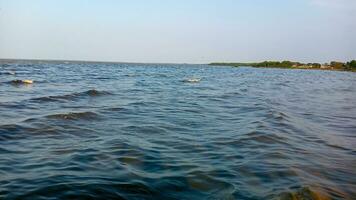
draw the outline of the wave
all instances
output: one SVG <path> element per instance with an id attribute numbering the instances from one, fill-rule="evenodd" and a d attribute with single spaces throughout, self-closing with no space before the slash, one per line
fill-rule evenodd
<path id="1" fill-rule="evenodd" d="M 253 132 L 248 132 L 248 133 L 244 135 L 244 137 L 239 140 L 244 141 L 249 141 L 253 143 L 255 143 L 259 145 L 264 144 L 268 145 L 277 144 L 288 144 L 286 138 L 285 138 L 280 135 L 279 135 L 272 133 L 268 133 L 257 131 L 251 131 Z"/>
<path id="2" fill-rule="evenodd" d="M 313 200 L 326 199 L 330 199 L 328 195 L 321 191 L 313 190 L 308 187 L 304 187 L 294 192 L 285 192 L 279 195 L 281 200 L 286 199 L 294 199 L 299 200 L 308 199 Z"/>
<path id="3" fill-rule="evenodd" d="M 23 121 L 21 121 L 25 123 L 38 122 L 43 122 L 43 119 L 47 119 L 64 120 L 93 120 L 98 119 L 100 115 L 94 112 L 88 111 L 84 111 L 86 112 L 71 112 L 67 113 L 53 114 L 47 115 L 43 117 L 34 118 L 30 118 Z M 4 125 L 2 126 L 6 126 L 8 125 Z"/>
<path id="4" fill-rule="evenodd" d="M 53 119 L 70 120 L 93 120 L 98 118 L 100 116 L 94 112 L 79 112 L 73 113 L 75 112 L 69 112 L 71 113 L 59 114 L 48 115 L 44 118 Z"/>
<path id="5" fill-rule="evenodd" d="M 17 73 L 14 71 L 7 71 L 3 72 L 0 72 L 0 75 L 14 75 Z"/>
<path id="6" fill-rule="evenodd" d="M 107 95 L 111 95 L 111 93 L 106 91 L 100 91 L 93 89 L 82 92 L 68 94 L 64 95 L 50 96 L 41 97 L 30 99 L 30 101 L 51 102 L 54 101 L 73 100 L 74 100 L 81 97 L 95 97 Z"/>
<path id="7" fill-rule="evenodd" d="M 281 111 L 277 111 L 277 110 L 272 109 L 268 111 L 265 115 L 266 119 L 272 119 L 278 121 L 287 121 L 285 122 L 289 121 L 290 117 L 287 113 Z"/>
<path id="8" fill-rule="evenodd" d="M 75 120 L 80 120 L 86 123 L 99 118 L 100 117 L 96 113 L 88 112 L 83 112 L 81 113 L 73 113 L 61 114 L 49 115 L 44 117 L 27 119 L 27 120 L 14 124 L 10 124 L 0 125 L 0 142 L 8 142 L 14 140 L 20 140 L 24 139 L 29 140 L 34 140 L 39 138 L 52 139 L 62 139 L 70 137 L 84 137 L 89 138 L 98 136 L 97 131 L 80 125 L 76 125 L 72 122 Z M 17 152 L 24 149 L 20 148 L 21 149 L 15 149 Z M 3 151 L 0 147 L 0 155 Z M 66 123 L 59 123 L 63 121 Z"/>
<path id="9" fill-rule="evenodd" d="M 5 125 L 1 125 L 0 128 L 0 141 L 8 141 L 6 140 L 17 138 L 19 133 L 27 131 L 29 131 L 29 129 L 25 127 L 15 124 L 7 124 Z"/>
<path id="10" fill-rule="evenodd" d="M 46 124 L 42 124 L 38 126 L 19 123 L 20 124 L 12 124 L 0 125 L 0 141 L 6 141 L 25 138 L 31 135 L 32 136 L 43 136 L 47 138 L 50 138 L 50 136 L 58 136 L 56 135 L 60 134 L 60 130 L 57 127 Z"/>
<path id="11" fill-rule="evenodd" d="M 46 199 L 55 197 L 55 199 L 122 199 L 129 199 L 133 197 L 136 199 L 148 199 L 153 196 L 160 196 L 160 192 L 144 183 L 138 181 L 134 182 L 106 182 L 103 180 L 98 180 L 98 183 L 94 183 L 89 181 L 89 183 L 75 182 L 70 182 L 60 183 L 56 181 L 44 180 L 42 179 L 38 181 L 41 187 L 34 188 L 30 191 L 23 190 L 22 193 L 18 193 L 13 195 L 17 199 Z M 60 180 L 66 179 L 59 176 Z M 164 199 L 163 197 L 158 199 Z"/>

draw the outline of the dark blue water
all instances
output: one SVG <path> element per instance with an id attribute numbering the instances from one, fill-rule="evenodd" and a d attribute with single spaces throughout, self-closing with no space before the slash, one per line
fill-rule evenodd
<path id="1" fill-rule="evenodd" d="M 14 62 L 0 65 L 0 199 L 225 199 L 292 199 L 308 193 L 316 199 L 356 199 L 356 73 L 348 72 L 218 67 L 202 65 L 72 63 L 49 63 Z M 23 84 L 12 82 L 17 79 L 33 79 L 34 84 Z M 191 83 L 187 80 L 192 78 L 201 79 L 200 82 Z"/>

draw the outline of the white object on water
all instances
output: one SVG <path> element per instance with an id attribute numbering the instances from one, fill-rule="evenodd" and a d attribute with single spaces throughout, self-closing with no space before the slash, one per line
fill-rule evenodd
<path id="1" fill-rule="evenodd" d="M 26 79 L 24 80 L 12 80 L 11 83 L 16 85 L 21 84 L 33 84 L 33 82 L 35 81 Z"/>
<path id="2" fill-rule="evenodd" d="M 201 78 L 188 78 L 190 79 L 187 79 L 183 82 L 193 83 L 197 83 L 201 81 Z"/>
<path id="3" fill-rule="evenodd" d="M 34 81 L 32 80 L 23 80 L 21 81 L 25 84 L 33 84 Z"/>

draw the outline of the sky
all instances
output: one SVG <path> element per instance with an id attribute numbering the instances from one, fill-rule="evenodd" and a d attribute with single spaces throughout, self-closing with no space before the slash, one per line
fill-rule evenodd
<path id="1" fill-rule="evenodd" d="M 356 0 L 171 0 L 17 0 L 0 0 L 0 58 L 75 60 L 133 62 L 168 63 L 248 62 L 254 62 L 268 60 L 288 60 L 306 62 L 348 61 L 356 58 Z"/>

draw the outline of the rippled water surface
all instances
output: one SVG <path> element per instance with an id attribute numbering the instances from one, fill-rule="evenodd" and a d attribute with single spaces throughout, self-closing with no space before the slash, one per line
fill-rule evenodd
<path id="1" fill-rule="evenodd" d="M 0 199 L 252 199 L 291 199 L 302 195 L 304 189 L 317 198 L 336 199 L 356 199 L 356 73 L 327 71 L 241 68 L 219 67 L 199 65 L 79 63 L 45 63 L 16 62 L 0 65 Z M 23 84 L 12 81 L 18 79 L 33 79 L 34 84 Z"/>

